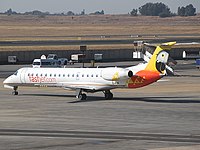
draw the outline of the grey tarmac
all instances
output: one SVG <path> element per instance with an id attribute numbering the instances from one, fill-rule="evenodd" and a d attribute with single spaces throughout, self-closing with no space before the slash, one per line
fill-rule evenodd
<path id="1" fill-rule="evenodd" d="M 103 93 L 98 93 L 88 94 L 88 101 L 77 101 L 75 97 L 75 92 L 56 88 L 50 88 L 42 87 L 38 88 L 20 87 L 18 96 L 12 96 L 10 90 L 3 88 L 2 82 L 6 77 L 0 78 L 0 149 L 10 149 L 17 150 L 30 149 L 39 150 L 48 149 L 92 150 L 108 149 L 109 150 L 124 150 L 128 149 L 139 150 L 181 150 L 196 150 L 200 149 L 200 71 L 196 69 L 194 64 L 181 64 L 176 69 L 176 73 L 182 76 L 164 77 L 161 81 L 140 89 L 117 89 L 113 90 L 114 100 L 104 100 Z"/>

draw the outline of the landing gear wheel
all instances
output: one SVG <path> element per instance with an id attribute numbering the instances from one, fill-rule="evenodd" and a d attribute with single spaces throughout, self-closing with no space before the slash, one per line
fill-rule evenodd
<path id="1" fill-rule="evenodd" d="M 105 94 L 105 99 L 108 100 L 109 100 L 113 99 L 113 95 L 110 91 L 106 91 Z"/>
<path id="2" fill-rule="evenodd" d="M 86 100 L 87 99 L 87 95 L 84 93 L 82 93 L 82 89 L 77 89 L 76 92 L 76 98 L 80 100 Z"/>
<path id="3" fill-rule="evenodd" d="M 87 95 L 85 94 L 80 94 L 78 97 L 79 100 L 86 100 L 87 99 Z"/>
<path id="4" fill-rule="evenodd" d="M 80 100 L 86 100 L 87 99 L 87 95 L 86 94 L 82 94 L 82 99 Z"/>
<path id="5" fill-rule="evenodd" d="M 18 91 L 13 91 L 12 94 L 14 95 L 18 95 Z"/>

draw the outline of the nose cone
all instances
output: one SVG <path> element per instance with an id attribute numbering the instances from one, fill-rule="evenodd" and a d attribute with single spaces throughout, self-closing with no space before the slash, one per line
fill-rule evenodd
<path id="1" fill-rule="evenodd" d="M 10 76 L 4 80 L 3 83 L 4 85 L 8 85 L 8 84 L 12 83 L 12 76 Z"/>
<path id="2" fill-rule="evenodd" d="M 9 79 L 7 77 L 3 82 L 3 84 L 8 84 L 9 82 L 8 83 Z"/>

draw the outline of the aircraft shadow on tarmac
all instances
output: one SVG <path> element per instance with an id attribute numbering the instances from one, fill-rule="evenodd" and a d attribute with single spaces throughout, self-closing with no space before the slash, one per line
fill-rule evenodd
<path id="1" fill-rule="evenodd" d="M 190 100 L 197 97 L 143 97 L 139 98 L 141 97 L 134 98 L 120 97 L 116 97 L 112 99 L 115 101 L 131 101 L 140 102 L 157 103 L 200 103 L 200 101 L 198 100 Z M 102 97 L 88 97 L 88 99 L 84 101 L 81 100 L 69 102 L 70 103 L 89 102 L 102 101 L 108 101 L 110 100 L 106 100 Z M 186 98 L 188 99 L 185 99 Z"/>
<path id="2" fill-rule="evenodd" d="M 178 96 L 170 97 L 162 96 L 156 97 L 156 96 L 154 97 L 114 97 L 113 100 L 116 101 L 132 101 L 141 102 L 158 103 L 200 103 L 200 100 L 192 100 L 200 97 L 195 96 L 184 96 L 182 97 Z M 110 100 L 105 100 L 104 97 L 94 96 L 88 96 L 87 100 L 75 100 L 74 101 L 75 97 L 74 95 L 65 95 L 47 94 L 23 94 L 20 96 L 33 96 L 50 97 L 56 97 L 71 98 L 74 100 L 67 103 L 78 103 L 87 102 L 104 101 L 108 101 Z"/>

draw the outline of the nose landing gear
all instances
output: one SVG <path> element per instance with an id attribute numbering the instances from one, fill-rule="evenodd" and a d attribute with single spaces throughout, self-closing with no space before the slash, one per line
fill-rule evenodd
<path id="1" fill-rule="evenodd" d="M 12 95 L 18 95 L 18 90 L 17 92 L 18 87 L 16 85 L 13 89 L 15 90 L 12 92 Z"/>

